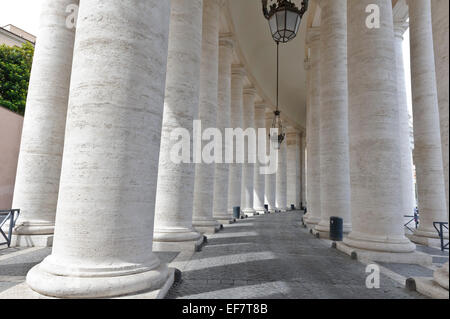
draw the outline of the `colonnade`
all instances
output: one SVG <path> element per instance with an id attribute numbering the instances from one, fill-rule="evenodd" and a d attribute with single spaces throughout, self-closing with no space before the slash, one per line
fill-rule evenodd
<path id="1" fill-rule="evenodd" d="M 198 250 L 204 242 L 204 235 L 218 231 L 221 224 L 233 222 L 233 208 L 240 207 L 243 214 L 251 215 L 288 210 L 293 205 L 307 204 L 306 224 L 324 237 L 329 231 L 329 218 L 335 216 L 344 219 L 345 245 L 358 249 L 396 254 L 413 252 L 416 247 L 411 240 L 421 243 L 436 237 L 432 227 L 433 221 L 448 221 L 448 17 L 441 8 L 449 5 L 445 0 L 409 0 L 415 149 L 420 227 L 409 239 L 404 234 L 403 215 L 410 213 L 413 206 L 411 155 L 401 45 L 405 24 L 394 23 L 391 0 L 320 0 L 321 25 L 308 29 L 306 45 L 310 48 L 305 63 L 307 78 L 307 133 L 290 127 L 277 155 L 276 173 L 264 175 L 259 172 L 261 163 L 227 161 L 225 154 L 229 146 L 223 143 L 213 151 L 221 153 L 224 163 L 202 163 L 195 146 L 209 144 L 213 133 L 196 141 L 194 119 L 201 119 L 203 128 L 218 128 L 222 138 L 228 134 L 226 128 L 271 128 L 273 116 L 267 102 L 262 100 L 234 51 L 237 45 L 232 34 L 220 34 L 221 0 L 124 1 L 114 0 L 81 3 L 76 33 L 65 26 L 65 8 L 77 0 L 45 0 L 28 97 L 13 206 L 23 210 L 15 231 L 18 245 L 48 245 L 53 238 L 53 253 L 28 273 L 27 282 L 32 289 L 44 295 L 58 297 L 110 297 L 162 289 L 173 281 L 173 272 L 152 253 L 158 250 Z M 379 28 L 366 28 L 366 6 L 376 4 L 381 11 Z M 435 273 L 436 281 L 448 289 L 448 265 Z M 242 150 L 245 155 L 260 153 L 251 143 L 245 143 Z M 189 131 L 187 142 L 181 138 Z"/>

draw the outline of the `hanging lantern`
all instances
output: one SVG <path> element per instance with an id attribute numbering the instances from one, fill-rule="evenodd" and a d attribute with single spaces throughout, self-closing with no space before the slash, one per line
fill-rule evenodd
<path id="1" fill-rule="evenodd" d="M 294 3 L 289 0 L 278 0 L 268 8 L 268 0 L 262 0 L 264 17 L 268 20 L 272 36 L 276 43 L 287 43 L 296 37 L 303 16 L 308 8 L 308 0 L 303 0 L 300 9 Z"/>
<path id="2" fill-rule="evenodd" d="M 269 137 L 270 139 L 271 147 L 276 150 L 280 150 L 282 144 L 284 140 L 286 135 L 282 123 L 281 116 L 281 112 L 277 110 L 273 112 L 275 116 L 272 123 L 272 129 Z"/>

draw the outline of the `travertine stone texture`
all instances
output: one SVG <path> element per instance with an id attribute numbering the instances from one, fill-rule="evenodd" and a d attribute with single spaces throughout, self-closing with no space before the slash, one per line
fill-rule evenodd
<path id="1" fill-rule="evenodd" d="M 217 127 L 218 95 L 219 39 L 219 27 L 220 9 L 218 0 L 203 0 L 203 28 L 202 55 L 200 77 L 200 97 L 198 117 L 202 124 L 203 129 L 213 128 Z M 213 217 L 214 179 L 215 163 L 208 164 L 203 162 L 195 165 L 195 173 L 193 225 L 196 229 L 200 231 L 206 227 L 213 230 L 220 225 Z M 211 141 L 202 141 L 202 148 L 209 143 Z"/>
<path id="2" fill-rule="evenodd" d="M 170 277 L 168 268 L 152 253 L 153 223 L 161 124 L 162 119 L 167 55 L 170 8 L 168 2 L 156 0 L 140 1 L 100 0 L 81 2 L 76 35 L 64 151 L 55 230 L 53 253 L 28 273 L 27 282 L 32 289 L 44 295 L 65 298 L 88 298 L 117 296 L 161 288 Z"/>
<path id="3" fill-rule="evenodd" d="M 265 212 L 264 206 L 265 202 L 265 175 L 260 173 L 260 163 L 257 156 L 257 160 L 254 166 L 254 200 L 253 207 L 256 212 L 261 213 Z M 266 103 L 259 103 L 255 105 L 255 117 L 254 126 L 258 135 L 258 129 L 265 129 L 265 115 Z M 258 145 L 257 143 L 256 152 L 259 152 Z M 266 133 L 266 140 L 268 135 Z"/>
<path id="4" fill-rule="evenodd" d="M 255 214 L 256 210 L 253 208 L 254 204 L 254 163 L 249 163 L 249 157 L 252 153 L 256 157 L 256 144 L 252 142 L 250 143 L 248 138 L 245 138 L 245 161 L 242 168 L 241 208 L 244 214 Z M 243 92 L 243 130 L 254 129 L 255 125 L 255 106 L 256 92 L 255 88 L 251 87 L 249 88 L 245 88 Z"/>
<path id="5" fill-rule="evenodd" d="M 231 73 L 231 101 L 230 124 L 230 128 L 234 129 L 243 127 L 243 94 L 244 78 L 246 74 L 244 68 L 240 65 L 233 65 Z M 241 203 L 242 188 L 242 163 L 236 163 L 236 158 L 237 152 L 243 150 L 238 150 L 236 146 L 236 139 L 234 139 L 234 150 L 233 163 L 229 164 L 228 198 L 228 213 L 232 215 L 234 207 L 240 207 Z"/>
<path id="6" fill-rule="evenodd" d="M 350 189 L 349 157 L 348 118 L 348 88 L 347 65 L 347 0 L 320 0 L 321 11 L 320 86 L 320 187 L 321 220 L 315 229 L 321 232 L 330 232 L 330 217 L 334 216 L 342 218 L 344 222 L 344 232 L 351 232 Z"/>
<path id="7" fill-rule="evenodd" d="M 304 221 L 312 225 L 318 224 L 321 219 L 321 205 L 320 198 L 321 194 L 320 157 L 320 30 L 317 28 L 312 28 L 308 30 L 307 39 L 307 44 L 310 49 L 310 57 L 306 64 L 307 70 L 307 135 L 308 155 L 307 162 L 307 175 L 308 185 L 307 196 L 308 212 L 304 217 Z"/>
<path id="8" fill-rule="evenodd" d="M 409 0 L 411 54 L 411 73 L 414 123 L 414 137 L 415 145 L 414 156 L 417 178 L 418 203 L 420 215 L 420 224 L 418 230 L 414 232 L 415 236 L 434 238 L 438 236 L 432 222 L 437 221 L 447 221 L 448 216 L 446 210 L 445 191 L 442 160 L 442 154 L 436 79 L 431 13 L 431 0 L 416 1 L 418 0 Z"/>
<path id="9" fill-rule="evenodd" d="M 287 153 L 287 188 L 286 192 L 287 200 L 287 206 L 290 208 L 292 204 L 297 208 L 300 203 L 300 157 L 300 136 L 298 132 L 288 130 L 286 135 Z"/>
<path id="10" fill-rule="evenodd" d="M 276 173 L 271 174 L 265 174 L 265 202 L 268 206 L 269 213 L 274 213 L 276 209 L 276 201 L 275 203 L 276 195 Z M 267 155 L 269 155 L 269 152 L 276 152 L 276 150 L 271 149 L 271 146 L 269 138 L 270 130 L 273 121 L 274 115 L 273 111 L 266 111 L 265 118 L 265 122 L 267 131 L 266 138 L 266 147 Z"/>
<path id="11" fill-rule="evenodd" d="M 403 215 L 412 215 L 415 207 L 415 192 L 413 180 L 412 151 L 411 146 L 410 135 L 409 114 L 408 110 L 407 99 L 403 53 L 403 35 L 408 27 L 408 22 L 394 22 L 395 44 L 397 78 L 397 93 L 399 112 L 399 128 L 400 140 L 401 162 L 401 168 L 400 172 L 401 180 L 401 199 L 402 205 L 401 209 Z"/>
<path id="12" fill-rule="evenodd" d="M 18 163 L 13 202 L 13 207 L 21 209 L 20 217 L 16 225 L 15 233 L 21 235 L 40 235 L 53 234 L 54 228 L 64 143 L 65 128 L 72 63 L 75 29 L 66 28 L 66 8 L 70 5 L 78 5 L 78 0 L 45 0 L 42 4 L 39 30 L 30 80 Z"/>
<path id="13" fill-rule="evenodd" d="M 288 207 L 287 206 L 287 192 L 286 194 L 287 188 L 287 144 L 285 140 L 281 145 L 280 149 L 278 151 L 277 169 L 276 176 L 276 193 L 275 204 L 276 208 L 280 211 L 287 211 Z"/>
<path id="14" fill-rule="evenodd" d="M 446 192 L 447 215 L 449 212 L 449 138 L 449 1 L 443 0 L 431 0 L 434 46 L 436 73 L 436 77 L 438 97 L 441 137 L 442 152 L 443 158 L 444 177 Z M 437 270 L 434 277 L 437 282 L 444 288 L 449 289 L 449 263 L 447 263 L 442 270 Z M 448 222 L 448 214 L 447 219 Z"/>
<path id="15" fill-rule="evenodd" d="M 403 215 L 400 208 L 401 186 L 399 171 L 401 166 L 400 145 L 398 130 L 399 117 L 397 104 L 396 71 L 392 5 L 391 0 L 348 0 L 348 60 L 350 160 L 352 231 L 343 241 L 347 245 L 356 248 L 388 252 L 412 252 L 416 247 L 404 236 Z M 370 3 L 380 7 L 380 28 L 370 28 L 365 27 L 366 15 L 361 14 Z"/>
<path id="16" fill-rule="evenodd" d="M 218 100 L 217 127 L 221 130 L 223 138 L 225 135 L 225 128 L 230 127 L 231 97 L 231 66 L 233 50 L 233 42 L 231 36 L 227 35 L 221 35 L 219 41 L 219 67 L 218 90 Z M 214 184 L 214 192 L 213 215 L 214 218 L 221 221 L 227 221 L 232 219 L 232 215 L 228 210 L 228 195 L 229 173 L 229 164 L 224 163 L 216 163 L 215 167 Z M 222 151 L 223 159 L 225 152 L 225 142 L 223 145 Z"/>
<path id="17" fill-rule="evenodd" d="M 200 72 L 202 49 L 202 0 L 185 1 L 181 0 L 172 0 L 171 5 L 171 10 L 165 98 L 161 138 L 161 143 L 155 211 L 155 225 L 154 242 L 162 242 L 167 243 L 191 241 L 197 242 L 201 235 L 193 229 L 192 223 L 193 209 L 193 195 L 195 176 L 195 167 L 193 163 L 174 163 L 171 158 L 172 147 L 180 141 L 171 139 L 171 134 L 175 129 L 182 128 L 186 129 L 190 132 L 192 144 L 193 121 L 198 109 L 199 100 Z"/>

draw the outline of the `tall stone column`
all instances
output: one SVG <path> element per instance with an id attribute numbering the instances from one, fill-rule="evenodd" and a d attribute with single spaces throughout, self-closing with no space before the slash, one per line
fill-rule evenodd
<path id="1" fill-rule="evenodd" d="M 287 157 L 287 188 L 286 192 L 287 196 L 287 206 L 289 207 L 293 204 L 297 209 L 300 203 L 300 176 L 299 172 L 300 168 L 300 137 L 299 133 L 295 130 L 288 130 L 286 135 Z"/>
<path id="2" fill-rule="evenodd" d="M 277 210 L 283 212 L 287 212 L 287 152 L 287 144 L 285 140 L 281 145 L 280 149 L 278 151 L 278 156 L 276 178 L 276 192 L 275 205 Z"/>
<path id="3" fill-rule="evenodd" d="M 320 153 L 320 63 L 320 30 L 317 28 L 312 28 L 308 30 L 307 39 L 307 44 L 310 49 L 310 56 L 307 62 L 307 91 L 308 98 L 307 109 L 307 142 L 308 146 L 307 171 L 308 188 L 307 197 L 307 213 L 304 217 L 304 221 L 310 225 L 317 225 L 321 219 L 321 198 Z"/>
<path id="4" fill-rule="evenodd" d="M 203 28 L 202 55 L 200 77 L 200 99 L 198 117 L 202 124 L 202 128 L 217 128 L 216 124 L 218 107 L 218 95 L 219 41 L 219 23 L 220 13 L 219 0 L 203 0 Z M 205 233 L 214 233 L 220 229 L 220 224 L 213 217 L 214 179 L 215 163 L 208 164 L 202 162 L 195 165 L 195 174 L 193 224 L 196 230 Z M 202 147 L 209 143 L 211 141 L 202 141 Z"/>
<path id="5" fill-rule="evenodd" d="M 230 127 L 234 129 L 243 127 L 243 90 L 245 71 L 243 67 L 239 65 L 232 65 L 231 82 L 231 104 L 230 123 Z M 242 163 L 236 163 L 237 154 L 236 143 L 234 143 L 234 150 L 233 163 L 229 164 L 229 173 L 228 196 L 228 212 L 232 216 L 234 207 L 240 207 L 241 203 L 242 181 Z"/>
<path id="6" fill-rule="evenodd" d="M 34 291 L 47 296 L 65 298 L 103 298 L 154 291 L 173 282 L 173 274 L 152 252 L 154 197 L 155 197 L 161 121 L 163 109 L 170 9 L 169 2 L 156 0 L 141 1 L 99 0 L 81 2 L 75 44 L 66 133 L 53 248 L 52 253 L 40 264 L 31 269 L 27 276 L 27 283 Z"/>
<path id="7" fill-rule="evenodd" d="M 272 174 L 265 174 L 265 202 L 268 206 L 269 213 L 275 213 L 276 209 L 276 172 Z M 266 127 L 267 131 L 266 138 L 266 150 L 268 156 L 272 152 L 276 152 L 276 150 L 271 149 L 270 140 L 269 138 L 270 130 L 273 121 L 274 115 L 273 111 L 267 111 L 265 115 Z"/>
<path id="8" fill-rule="evenodd" d="M 418 202 L 420 217 L 419 229 L 414 232 L 413 241 L 427 245 L 433 238 L 439 238 L 432 222 L 441 221 L 447 221 L 448 216 L 446 211 L 445 190 L 443 173 L 442 154 L 436 79 L 431 13 L 431 0 L 416 1 L 418 0 L 409 1 L 411 54 L 411 71 L 415 146 L 414 155 L 417 178 Z"/>
<path id="9" fill-rule="evenodd" d="M 175 130 L 181 128 L 189 131 L 190 145 L 192 144 L 193 121 L 197 113 L 199 102 L 200 74 L 202 47 L 202 0 L 187 1 L 183 0 L 171 0 L 171 11 L 168 54 L 166 87 L 161 137 L 161 142 L 155 210 L 155 227 L 153 247 L 158 250 L 194 250 L 199 248 L 203 241 L 203 236 L 192 228 L 195 170 L 195 166 L 191 161 L 178 163 L 172 157 L 173 150 L 180 141 L 177 135 L 174 140 L 172 135 Z"/>
<path id="10" fill-rule="evenodd" d="M 400 172 L 401 180 L 401 193 L 402 211 L 403 215 L 412 215 L 415 207 L 415 193 L 413 179 L 413 175 L 412 154 L 410 136 L 409 116 L 405 80 L 405 76 L 403 54 L 403 35 L 408 27 L 408 23 L 403 21 L 394 22 L 395 46 L 397 78 L 397 92 L 399 112 L 399 124 L 401 159 L 401 168 Z"/>
<path id="11" fill-rule="evenodd" d="M 21 209 L 20 217 L 16 224 L 14 240 L 14 245 L 48 246 L 52 244 L 54 228 L 62 159 L 72 63 L 75 29 L 71 29 L 66 26 L 66 8 L 70 5 L 78 5 L 78 0 L 45 0 L 42 4 L 40 25 L 31 74 L 18 163 L 13 202 L 13 208 Z"/>
<path id="12" fill-rule="evenodd" d="M 401 167 L 400 144 L 398 129 L 399 118 L 397 103 L 395 52 L 393 25 L 392 4 L 390 0 L 348 0 L 348 70 L 349 92 L 349 124 L 352 231 L 343 241 L 348 246 L 365 250 L 388 252 L 412 252 L 416 247 L 404 236 L 403 215 L 400 209 L 401 183 L 398 173 Z M 380 9 L 380 28 L 365 28 L 367 16 L 363 13 L 369 4 L 376 4 Z"/>
<path id="13" fill-rule="evenodd" d="M 306 206 L 306 137 L 304 132 L 303 132 L 300 137 L 301 141 L 300 151 L 301 165 L 301 202 L 302 206 Z"/>
<path id="14" fill-rule="evenodd" d="M 225 128 L 230 127 L 231 97 L 231 68 L 233 49 L 233 42 L 230 35 L 221 35 L 219 41 L 219 67 L 218 90 L 218 100 L 217 127 L 222 131 L 222 139 L 225 135 Z M 224 163 L 216 163 L 215 167 L 214 184 L 214 192 L 213 215 L 214 218 L 223 223 L 229 223 L 232 219 L 232 215 L 228 210 L 228 195 L 229 173 L 229 164 Z M 224 159 L 225 149 L 225 144 L 223 144 L 222 152 L 222 156 Z"/>
<path id="15" fill-rule="evenodd" d="M 260 151 L 258 148 L 259 145 L 257 143 L 256 155 L 257 153 L 256 159 L 257 158 L 256 162 L 254 166 L 254 202 L 253 207 L 256 212 L 260 214 L 266 213 L 264 208 L 265 200 L 264 196 L 265 194 L 265 175 L 260 173 L 260 168 L 261 166 L 258 157 L 258 152 Z M 266 103 L 256 103 L 255 106 L 255 118 L 254 125 L 256 132 L 258 137 L 258 129 L 265 129 L 265 113 Z"/>
<path id="16" fill-rule="evenodd" d="M 443 0 L 431 0 L 432 13 L 433 33 L 436 72 L 436 78 L 438 97 L 440 124 L 442 151 L 443 159 L 444 177 L 446 192 L 447 218 L 448 222 L 449 202 L 449 1 Z M 436 271 L 434 275 L 435 281 L 441 286 L 447 290 L 449 289 L 449 263 L 446 263 L 443 268 Z"/>
<path id="17" fill-rule="evenodd" d="M 348 121 L 348 88 L 347 65 L 347 0 L 321 0 L 319 4 L 321 8 L 321 14 L 320 87 L 320 184 L 321 220 L 315 228 L 322 236 L 329 236 L 331 216 L 343 218 L 344 224 L 343 232 L 347 233 L 351 231 L 350 192 L 349 154 Z"/>
<path id="18" fill-rule="evenodd" d="M 245 161 L 242 167 L 242 190 L 241 207 L 243 214 L 251 216 L 256 215 L 256 210 L 253 208 L 254 204 L 254 163 L 249 163 L 249 155 L 254 154 L 256 159 L 256 145 L 247 138 L 245 140 Z M 254 129 L 255 123 L 255 106 L 256 92 L 255 88 L 251 87 L 249 88 L 245 88 L 243 92 L 243 130 Z"/>

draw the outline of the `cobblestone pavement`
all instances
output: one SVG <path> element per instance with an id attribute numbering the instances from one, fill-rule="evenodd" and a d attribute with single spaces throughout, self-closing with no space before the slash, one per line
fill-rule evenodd
<path id="1" fill-rule="evenodd" d="M 201 252 L 195 253 L 183 268 L 182 280 L 174 285 L 169 292 L 167 298 L 207 299 L 238 298 L 252 299 L 256 298 L 277 299 L 328 299 L 343 298 L 348 299 L 365 298 L 388 299 L 423 298 L 418 293 L 407 291 L 403 285 L 381 274 L 381 289 L 367 289 L 365 283 L 367 275 L 365 271 L 366 266 L 331 248 L 328 242 L 316 239 L 301 226 L 301 213 L 296 212 L 258 216 L 239 221 L 235 224 L 225 226 L 224 230 L 214 235 L 208 236 L 208 243 Z"/>

